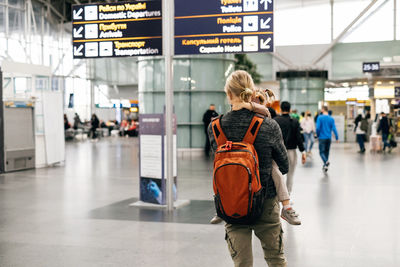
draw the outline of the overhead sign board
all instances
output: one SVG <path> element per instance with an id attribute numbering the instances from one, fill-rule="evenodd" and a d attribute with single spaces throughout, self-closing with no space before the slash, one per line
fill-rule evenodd
<path id="1" fill-rule="evenodd" d="M 273 52 L 273 0 L 205 0 L 201 1 L 195 0 L 175 0 L 175 54 L 206 54 L 229 53 Z"/>
<path id="2" fill-rule="evenodd" d="M 162 55 L 162 23 L 161 0 L 144 0 L 146 1 L 124 2 L 97 4 L 77 5 L 73 5 L 72 15 L 73 53 L 74 58 L 120 57 L 127 56 L 137 56 Z"/>
<path id="3" fill-rule="evenodd" d="M 378 62 L 364 62 L 363 65 L 363 70 L 364 74 L 366 72 L 379 72 L 380 70 L 380 63 Z"/>

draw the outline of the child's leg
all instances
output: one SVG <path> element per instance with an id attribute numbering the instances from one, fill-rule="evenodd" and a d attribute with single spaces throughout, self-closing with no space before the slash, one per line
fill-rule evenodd
<path id="1" fill-rule="evenodd" d="M 281 203 L 282 201 L 283 209 L 282 207 L 281 217 L 285 220 L 290 224 L 295 225 L 300 225 L 301 221 L 298 217 L 298 215 L 295 210 L 291 207 L 290 202 L 290 198 L 286 185 L 285 180 L 277 165 L 274 160 L 273 162 L 272 160 L 272 177 L 277 191 L 278 199 Z"/>
<path id="2" fill-rule="evenodd" d="M 276 161 L 272 161 L 272 178 L 274 182 L 276 189 L 278 197 L 278 200 L 284 204 L 282 205 L 289 205 L 290 196 L 289 195 L 285 181 L 284 177 L 280 171 L 279 168 L 275 162 Z"/>
<path id="3" fill-rule="evenodd" d="M 286 206 L 290 206 L 290 199 L 285 200 L 281 201 L 283 206 L 285 207 Z"/>

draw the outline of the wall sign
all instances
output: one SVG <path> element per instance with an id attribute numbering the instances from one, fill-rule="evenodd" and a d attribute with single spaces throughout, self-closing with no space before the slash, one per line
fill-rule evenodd
<path id="1" fill-rule="evenodd" d="M 400 98 L 400 87 L 395 87 L 395 96 L 396 98 Z"/>
<path id="2" fill-rule="evenodd" d="M 144 0 L 146 1 L 77 5 L 73 5 L 72 15 L 73 53 L 73 58 L 121 57 L 128 56 L 137 56 L 162 55 L 162 23 L 161 0 Z"/>
<path id="3" fill-rule="evenodd" d="M 369 72 L 379 72 L 380 70 L 380 63 L 378 62 L 364 62 L 363 65 L 363 71 L 364 73 Z"/>
<path id="4" fill-rule="evenodd" d="M 206 54 L 229 53 L 273 52 L 273 0 L 205 0 L 201 1 L 195 0 L 175 0 L 175 54 Z"/>

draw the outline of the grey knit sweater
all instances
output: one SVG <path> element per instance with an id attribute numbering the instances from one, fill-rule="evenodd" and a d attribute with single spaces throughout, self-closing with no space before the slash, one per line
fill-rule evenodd
<path id="1" fill-rule="evenodd" d="M 271 176 L 272 164 L 272 159 L 276 162 L 282 174 L 286 174 L 288 171 L 288 161 L 286 148 L 283 143 L 282 134 L 278 124 L 273 119 L 266 118 L 263 123 L 254 142 L 254 146 L 257 152 L 259 159 L 259 166 L 261 182 L 266 189 L 266 198 L 272 198 L 276 196 L 276 190 Z M 231 111 L 223 115 L 221 122 L 222 129 L 228 140 L 235 142 L 241 142 L 246 132 L 254 115 L 254 113 L 246 109 L 242 109 L 237 111 Z M 210 123 L 208 129 L 208 133 L 213 151 L 216 151 L 217 146 Z"/>

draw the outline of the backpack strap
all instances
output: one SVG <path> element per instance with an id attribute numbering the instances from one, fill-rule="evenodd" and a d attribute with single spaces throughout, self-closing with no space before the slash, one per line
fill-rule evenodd
<path id="1" fill-rule="evenodd" d="M 244 138 L 243 137 L 243 142 L 250 143 L 248 144 L 253 144 L 255 140 L 259 130 L 263 122 L 265 117 L 259 114 L 255 114 L 253 117 L 249 127 Z"/>
<path id="2" fill-rule="evenodd" d="M 228 141 L 224 133 L 223 132 L 221 125 L 221 121 L 222 115 L 212 119 L 212 128 L 216 143 L 217 143 L 217 146 L 223 145 L 224 144 Z"/>

